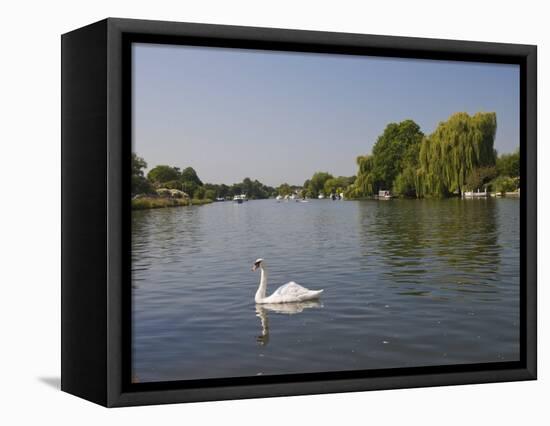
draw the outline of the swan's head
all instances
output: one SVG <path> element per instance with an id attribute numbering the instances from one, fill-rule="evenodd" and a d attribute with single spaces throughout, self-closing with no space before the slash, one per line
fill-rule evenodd
<path id="1" fill-rule="evenodd" d="M 261 265 L 263 261 L 263 259 L 262 258 L 258 258 L 253 264 L 252 269 L 252 271 L 256 271 Z"/>

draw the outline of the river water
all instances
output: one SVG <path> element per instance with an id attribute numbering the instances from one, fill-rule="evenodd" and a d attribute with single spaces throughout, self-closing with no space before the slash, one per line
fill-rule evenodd
<path id="1" fill-rule="evenodd" d="M 243 203 L 223 202 L 203 206 L 134 211 L 132 217 L 132 344 L 134 380 L 141 382 L 403 367 L 507 361 L 519 361 L 519 199 L 440 200 L 344 201 L 315 200 L 305 203 L 264 200 Z M 290 280 L 312 289 L 325 289 L 318 303 L 259 306 L 253 302 L 260 274 L 251 272 L 252 262 L 262 256 L 269 271 L 268 294 Z"/>

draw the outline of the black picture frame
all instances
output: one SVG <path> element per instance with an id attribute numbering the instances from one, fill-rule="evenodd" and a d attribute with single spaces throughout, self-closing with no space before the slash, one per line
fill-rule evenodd
<path id="1" fill-rule="evenodd" d="M 509 44 L 244 27 L 109 18 L 62 35 L 62 310 L 61 389 L 107 407 L 183 402 L 419 387 L 536 379 L 537 325 L 537 194 L 537 53 L 536 46 Z M 274 50 L 468 61 L 520 64 L 521 239 L 520 342 L 520 362 L 513 362 L 268 376 L 132 384 L 130 378 L 130 217 L 129 174 L 131 145 L 131 114 L 130 46 L 132 42 L 160 43 Z"/>

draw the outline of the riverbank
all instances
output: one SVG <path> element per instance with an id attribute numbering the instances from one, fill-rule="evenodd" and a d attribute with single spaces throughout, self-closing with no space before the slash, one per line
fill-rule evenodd
<path id="1" fill-rule="evenodd" d="M 132 209 L 135 210 L 149 209 L 162 208 L 172 207 L 187 206 L 192 206 L 208 204 L 212 203 L 213 201 L 209 199 L 195 199 L 173 198 L 147 197 L 141 197 L 143 198 L 132 199 Z"/>

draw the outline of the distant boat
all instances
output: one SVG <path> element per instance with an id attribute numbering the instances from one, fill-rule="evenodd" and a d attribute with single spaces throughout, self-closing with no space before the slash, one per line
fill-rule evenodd
<path id="1" fill-rule="evenodd" d="M 463 198 L 485 198 L 489 196 L 489 194 L 485 188 L 485 191 L 480 193 L 479 188 L 477 192 L 469 191 L 467 191 L 463 192 L 462 197 Z"/>
<path id="2" fill-rule="evenodd" d="M 378 194 L 377 199 L 382 200 L 389 200 L 393 198 L 389 190 L 379 190 Z"/>
<path id="3" fill-rule="evenodd" d="M 318 199 L 324 199 L 325 198 L 324 194 L 320 193 L 318 196 Z"/>
<path id="4" fill-rule="evenodd" d="M 283 197 L 281 195 L 277 195 L 276 198 L 277 202 L 281 202 L 280 201 Z"/>
<path id="5" fill-rule="evenodd" d="M 237 204 L 241 204 L 245 201 L 248 201 L 246 194 L 239 194 L 234 196 L 233 201 L 239 203 Z"/>
<path id="6" fill-rule="evenodd" d="M 225 198 L 223 197 L 217 197 L 216 200 L 217 202 L 221 202 L 225 201 Z"/>

